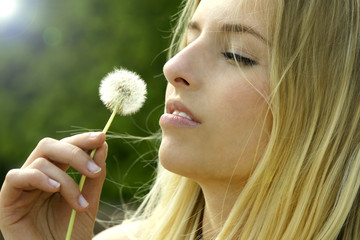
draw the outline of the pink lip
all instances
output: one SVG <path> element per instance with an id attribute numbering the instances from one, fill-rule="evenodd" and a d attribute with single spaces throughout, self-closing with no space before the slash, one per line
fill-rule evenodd
<path id="1" fill-rule="evenodd" d="M 199 122 L 199 121 L 185 105 L 179 101 L 178 101 L 174 99 L 171 99 L 166 102 L 166 113 L 164 113 L 161 117 L 159 122 L 161 126 L 185 127 L 194 127 L 202 123 Z M 192 120 L 189 119 L 181 116 L 171 114 L 176 110 L 186 113 L 189 117 L 190 116 Z"/>

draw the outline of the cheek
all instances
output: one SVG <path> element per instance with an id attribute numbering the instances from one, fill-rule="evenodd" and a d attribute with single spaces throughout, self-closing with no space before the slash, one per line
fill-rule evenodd
<path id="1" fill-rule="evenodd" d="M 255 72 L 246 72 L 247 80 L 243 79 L 233 79 L 232 83 L 225 86 L 219 96 L 219 97 L 223 103 L 222 106 L 218 106 L 220 111 L 224 111 L 224 115 L 240 123 L 251 122 L 248 124 L 254 124 L 255 121 L 259 121 L 263 122 L 265 116 L 268 109 L 268 106 L 266 100 L 268 98 L 269 86 L 267 72 L 263 69 L 259 69 Z"/>
<path id="2" fill-rule="evenodd" d="M 237 84 L 239 85 L 233 85 L 225 89 L 217 96 L 218 101 L 214 102 L 216 109 L 213 111 L 217 113 L 217 120 L 212 123 L 218 130 L 218 135 L 219 141 L 225 143 L 224 148 L 227 144 L 231 150 L 249 154 L 252 155 L 259 143 L 266 143 L 271 129 L 271 114 L 268 114 L 268 106 L 263 96 L 251 86 L 245 86 Z"/>
<path id="3" fill-rule="evenodd" d="M 223 118 L 227 118 L 230 122 L 232 121 L 240 123 L 247 120 L 254 122 L 254 118 L 260 114 L 259 110 L 263 109 L 265 104 L 265 100 L 252 86 L 248 86 L 248 84 L 233 84 L 222 90 L 219 95 L 215 104 L 218 111 Z"/>
<path id="4" fill-rule="evenodd" d="M 218 132 L 216 140 L 219 152 L 221 156 L 226 156 L 228 160 L 228 165 L 237 168 L 232 172 L 240 177 L 246 177 L 254 167 L 262 154 L 265 147 L 267 145 L 269 134 L 271 130 L 271 114 L 268 116 L 268 107 L 266 102 L 264 99 L 256 90 L 248 88 L 247 89 L 241 88 L 240 90 L 233 87 L 234 88 L 229 89 L 229 94 L 224 94 L 221 99 L 222 104 L 217 104 L 217 111 L 220 112 L 220 116 L 218 120 Z"/>

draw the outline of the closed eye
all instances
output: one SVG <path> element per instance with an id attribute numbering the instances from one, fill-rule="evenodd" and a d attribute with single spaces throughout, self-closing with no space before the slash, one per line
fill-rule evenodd
<path id="1" fill-rule="evenodd" d="M 259 64 L 256 61 L 246 57 L 244 57 L 238 54 L 230 52 L 223 52 L 222 55 L 228 60 L 233 61 L 237 63 L 243 64 L 245 66 L 253 66 Z"/>

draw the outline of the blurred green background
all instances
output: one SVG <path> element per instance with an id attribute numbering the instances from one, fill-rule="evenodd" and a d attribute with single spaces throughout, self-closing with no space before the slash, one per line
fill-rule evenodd
<path id="1" fill-rule="evenodd" d="M 43 0 L 15 0 L 17 8 L 11 16 L 5 17 L 6 6 L 0 6 L 0 167 L 0 184 L 9 169 L 20 167 L 32 150 L 42 138 L 47 136 L 58 139 L 80 132 L 91 130 L 101 130 L 111 114 L 99 100 L 98 89 L 100 80 L 115 67 L 121 66 L 138 73 L 148 83 L 148 99 L 141 111 L 130 117 L 116 117 L 110 130 L 116 133 L 147 137 L 158 130 L 158 120 L 163 110 L 163 101 L 166 82 L 161 69 L 166 60 L 166 50 L 169 44 L 173 17 L 178 10 L 179 0 L 172 1 L 162 0 L 155 1 L 141 0 L 79 0 L 75 1 Z M 145 142 L 129 144 L 129 140 L 109 138 L 109 153 L 107 163 L 108 174 L 101 200 L 109 205 L 130 201 L 144 193 L 139 187 L 147 183 L 151 179 L 155 165 L 156 146 Z"/>

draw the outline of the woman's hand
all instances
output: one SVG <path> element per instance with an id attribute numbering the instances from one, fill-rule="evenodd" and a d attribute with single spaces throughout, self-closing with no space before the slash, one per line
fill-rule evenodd
<path id="1" fill-rule="evenodd" d="M 19 239 L 45 239 L 65 239 L 72 208 L 78 211 L 71 239 L 91 239 L 101 191 L 106 174 L 105 161 L 107 154 L 107 146 L 104 133 L 85 133 L 63 139 L 59 141 L 48 138 L 42 139 L 21 168 L 12 170 L 7 174 L 0 193 L 0 228 L 6 240 Z M 65 172 L 70 166 L 87 176 L 82 193 L 79 192 L 78 184 Z M 85 151 L 97 148 L 93 161 Z"/>

